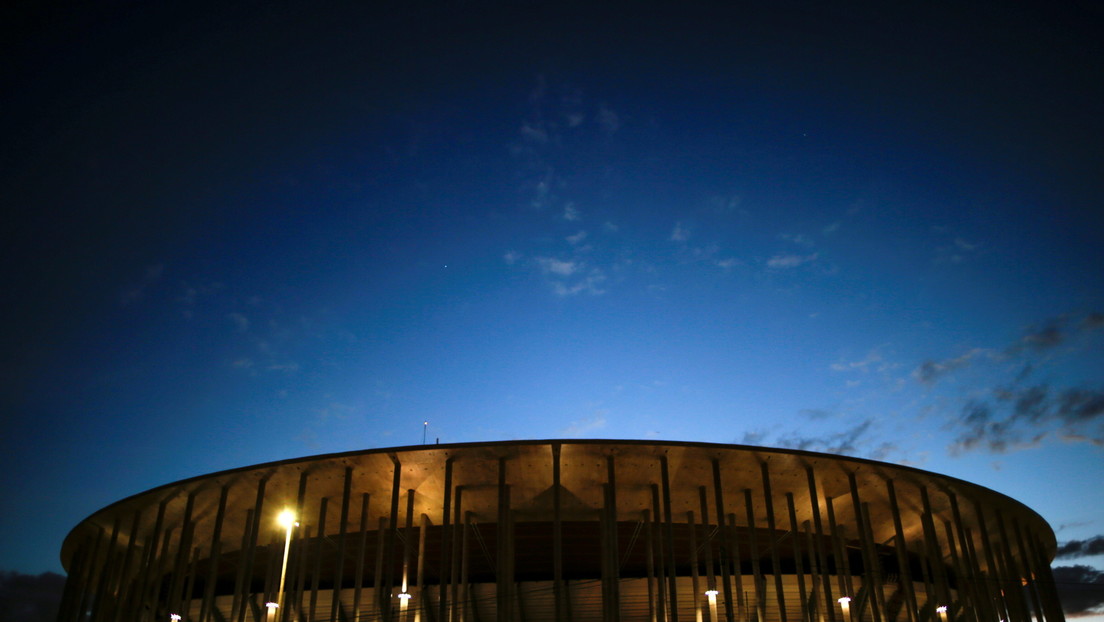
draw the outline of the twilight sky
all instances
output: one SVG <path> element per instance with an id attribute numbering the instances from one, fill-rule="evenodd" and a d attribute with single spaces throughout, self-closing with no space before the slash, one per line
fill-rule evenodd
<path id="1" fill-rule="evenodd" d="M 250 4 L 206 10 L 137 5 L 69 10 L 36 7 L 16 16 L 5 46 L 0 151 L 5 209 L 0 534 L 0 570 L 58 571 L 61 538 L 85 515 L 124 496 L 188 476 L 294 456 L 419 443 L 427 420 L 429 442 L 575 437 L 669 439 L 795 447 L 908 464 L 983 484 L 1027 503 L 1052 523 L 1067 554 L 1055 562 L 1084 582 L 1104 582 L 1104 185 L 1104 13 L 1089 5 L 925 4 L 852 7 L 781 2 L 759 7 L 517 7 L 472 3 L 397 9 Z"/>

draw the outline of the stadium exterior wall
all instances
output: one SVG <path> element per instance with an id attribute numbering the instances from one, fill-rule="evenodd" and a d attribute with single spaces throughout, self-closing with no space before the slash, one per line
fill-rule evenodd
<path id="1" fill-rule="evenodd" d="M 1038 514 L 1007 496 L 967 482 L 911 468 L 840 456 L 745 446 L 673 442 L 552 440 L 402 447 L 317 456 L 231 470 L 177 482 L 117 502 L 78 523 L 62 545 L 62 562 L 69 574 L 58 622 L 314 622 L 318 621 L 471 622 L 587 622 L 593 620 L 667 622 L 1063 622 L 1049 566 L 1057 548 L 1053 532 Z M 298 521 L 285 529 L 276 518 L 287 509 Z"/>

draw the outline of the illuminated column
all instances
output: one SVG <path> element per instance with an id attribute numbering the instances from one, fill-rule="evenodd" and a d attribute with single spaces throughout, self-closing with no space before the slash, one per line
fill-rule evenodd
<path id="1" fill-rule="evenodd" d="M 807 621 L 806 607 L 808 600 L 806 588 L 804 564 L 800 543 L 800 529 L 796 516 L 796 512 L 793 494 L 788 492 L 785 496 L 795 563 L 795 568 L 800 607 L 803 622 Z"/>
<path id="2" fill-rule="evenodd" d="M 810 507 L 813 521 L 812 525 L 816 536 L 814 544 L 821 574 L 824 602 L 827 618 L 831 622 L 835 622 L 835 609 L 832 605 L 832 595 L 831 584 L 826 555 L 823 544 L 824 534 L 820 511 L 820 499 L 817 489 L 814 471 L 812 466 L 806 466 L 806 473 L 807 484 L 810 498 Z"/>
<path id="3" fill-rule="evenodd" d="M 448 457 L 445 461 L 443 482 L 441 514 L 441 542 L 439 556 L 438 605 L 438 612 L 437 621 L 442 622 L 450 622 L 451 610 L 449 606 L 449 589 L 451 581 L 450 572 L 452 568 L 451 551 L 452 553 L 451 541 L 452 531 L 450 519 L 452 510 L 452 491 L 453 457 Z"/>
<path id="4" fill-rule="evenodd" d="M 727 543 L 727 537 L 728 529 L 726 528 L 724 499 L 719 459 L 713 458 L 712 463 L 712 470 L 718 531 L 721 535 L 723 543 Z M 732 591 L 727 560 L 721 558 L 721 575 L 725 600 L 726 622 L 736 622 L 733 607 Z M 739 574 L 739 568 L 736 573 Z"/>
<path id="5" fill-rule="evenodd" d="M 692 602 L 695 619 L 695 622 L 704 622 L 700 599 L 701 593 L 701 589 L 699 575 L 699 565 L 697 551 L 697 524 L 693 510 L 686 513 L 686 522 L 689 533 L 689 545 L 691 572 L 691 581 L 693 598 Z"/>
<path id="6" fill-rule="evenodd" d="M 775 541 L 776 525 L 773 503 L 773 495 L 771 485 L 768 462 L 760 462 L 761 470 L 767 527 L 771 540 L 771 548 L 772 570 L 774 578 L 776 597 L 779 609 L 779 622 L 787 622 L 786 606 L 778 547 L 779 543 Z"/>
<path id="7" fill-rule="evenodd" d="M 843 596 L 838 599 L 838 604 L 839 602 L 841 608 L 843 621 L 846 622 L 851 622 L 850 609 L 850 604 L 851 598 L 848 596 Z"/>
<path id="8" fill-rule="evenodd" d="M 673 519 L 671 505 L 671 494 L 669 476 L 668 459 L 664 454 L 660 459 L 662 494 L 665 529 L 665 565 L 668 573 L 670 622 L 678 622 L 677 571 L 674 556 Z"/>
<path id="9" fill-rule="evenodd" d="M 311 592 L 308 610 L 308 620 L 312 621 L 316 620 L 316 614 L 321 571 L 321 565 L 326 537 L 326 521 L 328 501 L 328 497 L 321 497 L 320 503 L 317 534 L 315 538 L 316 544 L 314 547 L 314 565 L 312 573 Z"/>
<path id="10" fill-rule="evenodd" d="M 766 601 L 765 586 L 760 565 L 761 560 L 758 549 L 758 533 L 753 505 L 753 498 L 751 489 L 744 489 L 745 510 L 747 523 L 747 533 L 749 545 L 749 557 L 752 569 L 754 586 L 756 619 L 761 621 L 766 619 Z"/>
<path id="11" fill-rule="evenodd" d="M 331 620 L 340 620 L 339 611 L 341 607 L 341 592 L 344 579 L 345 551 L 348 518 L 351 493 L 351 485 L 353 474 L 353 469 L 350 465 L 344 469 L 344 482 L 338 532 L 338 541 L 333 583 L 331 595 Z M 288 535 L 290 542 L 290 529 Z"/>
<path id="12" fill-rule="evenodd" d="M 209 619 L 214 602 L 215 588 L 218 574 L 218 565 L 221 553 L 221 537 L 227 502 L 229 486 L 225 485 L 221 488 L 211 540 L 211 546 L 209 570 L 205 586 L 198 622 L 205 622 Z"/>
<path id="13" fill-rule="evenodd" d="M 552 443 L 552 464 L 553 520 L 552 546 L 553 550 L 553 582 L 554 622 L 565 622 L 563 572 L 562 510 L 561 503 L 561 461 L 562 443 Z"/>
<path id="14" fill-rule="evenodd" d="M 366 554 L 368 535 L 370 493 L 363 493 L 360 514 L 358 551 L 354 582 L 353 615 L 353 622 L 359 622 L 361 618 L 361 601 L 364 578 L 364 565 Z"/>

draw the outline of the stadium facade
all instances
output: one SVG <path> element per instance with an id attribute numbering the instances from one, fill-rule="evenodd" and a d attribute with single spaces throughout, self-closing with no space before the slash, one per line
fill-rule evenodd
<path id="1" fill-rule="evenodd" d="M 115 503 L 80 522 L 63 542 L 62 562 L 69 574 L 58 622 L 290 622 L 294 621 L 409 622 L 680 622 L 1062 622 L 1063 616 L 1049 567 L 1057 547 L 1053 531 L 1039 515 L 1013 499 L 975 484 L 911 468 L 842 456 L 744 446 L 669 442 L 554 440 L 402 447 L 309 457 L 220 472 L 163 486 Z"/>

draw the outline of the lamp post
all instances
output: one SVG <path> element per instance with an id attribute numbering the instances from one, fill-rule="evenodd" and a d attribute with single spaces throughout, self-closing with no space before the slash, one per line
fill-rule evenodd
<path id="1" fill-rule="evenodd" d="M 936 612 L 939 614 L 941 622 L 948 622 L 948 610 L 947 606 L 940 606 L 936 608 Z"/>
<path id="2" fill-rule="evenodd" d="M 286 532 L 285 545 L 281 569 L 279 588 L 277 594 L 275 603 L 268 603 L 269 607 L 269 622 L 274 622 L 274 618 L 282 603 L 285 585 L 286 572 L 288 560 L 292 530 L 298 524 L 295 520 L 295 514 L 290 510 L 286 509 L 277 516 L 278 524 L 284 527 Z"/>
<path id="3" fill-rule="evenodd" d="M 839 598 L 838 601 L 841 607 L 844 619 L 844 622 L 851 622 L 850 612 L 849 605 L 851 598 L 847 596 L 842 596 L 844 597 Z"/>
<path id="4" fill-rule="evenodd" d="M 276 613 L 279 607 L 279 604 L 275 602 L 267 602 L 265 604 L 267 611 L 267 615 L 266 622 L 274 622 Z"/>

